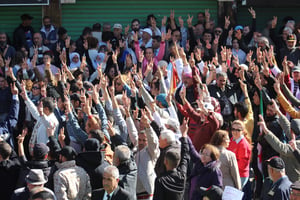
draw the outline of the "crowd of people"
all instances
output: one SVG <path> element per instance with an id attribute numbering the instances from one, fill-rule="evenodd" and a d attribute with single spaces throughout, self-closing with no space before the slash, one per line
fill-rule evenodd
<path id="1" fill-rule="evenodd" d="M 197 13 L 197 20 L 188 14 L 186 22 L 180 15 L 177 19 L 173 10 L 159 22 L 153 14 L 147 15 L 147 23 L 143 28 L 139 19 L 133 19 L 130 25 L 123 28 L 121 24 L 99 23 L 84 28 L 80 37 L 75 41 L 68 36 L 68 31 L 63 27 L 55 27 L 48 16 L 43 17 L 42 28 L 38 31 L 31 27 L 33 17 L 26 13 L 21 16 L 22 23 L 15 30 L 11 39 L 5 32 L 0 32 L 0 197 L 4 200 L 83 200 L 87 199 L 122 200 L 152 199 L 157 200 L 174 199 L 178 200 L 221 199 L 226 190 L 231 187 L 243 192 L 243 199 L 283 199 L 300 199 L 300 62 L 300 23 L 296 23 L 293 17 L 285 17 L 280 28 L 277 24 L 277 17 L 273 17 L 264 30 L 258 31 L 256 27 L 256 11 L 249 7 L 250 25 L 233 25 L 227 15 L 219 27 L 215 24 L 208 10 Z"/>

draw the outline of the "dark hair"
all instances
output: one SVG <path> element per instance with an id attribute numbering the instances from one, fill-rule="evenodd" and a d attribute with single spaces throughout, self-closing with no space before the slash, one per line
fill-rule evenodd
<path id="1" fill-rule="evenodd" d="M 170 150 L 166 152 L 165 157 L 165 158 L 168 162 L 169 166 L 173 169 L 177 167 L 180 161 L 180 153 L 178 151 L 174 150 Z"/>
<path id="2" fill-rule="evenodd" d="M 82 36 L 84 36 L 88 34 L 91 34 L 92 30 L 90 27 L 85 27 L 82 32 Z"/>
<path id="3" fill-rule="evenodd" d="M 242 118 L 245 118 L 249 111 L 249 109 L 247 105 L 243 102 L 239 102 L 234 105 L 234 109 L 238 110 L 236 111 L 240 113 Z"/>
<path id="4" fill-rule="evenodd" d="M 101 130 L 97 129 L 93 130 L 92 129 L 89 133 L 89 135 L 93 138 L 97 139 L 98 140 L 100 144 L 102 144 L 104 140 L 104 134 Z"/>
<path id="5" fill-rule="evenodd" d="M 113 38 L 113 34 L 110 30 L 109 32 L 103 32 L 102 35 L 102 41 L 105 42 L 106 42 L 112 39 Z"/>
<path id="6" fill-rule="evenodd" d="M 50 50 L 46 51 L 43 53 L 43 56 L 47 55 L 51 58 L 53 58 L 54 55 L 52 51 Z"/>
<path id="7" fill-rule="evenodd" d="M 227 131 L 223 130 L 217 130 L 213 135 L 211 138 L 210 143 L 211 144 L 215 146 L 219 146 L 222 145 L 223 141 L 224 143 L 224 138 L 227 136 L 229 136 L 229 133 Z"/>
<path id="8" fill-rule="evenodd" d="M 63 35 L 67 33 L 67 30 L 63 27 L 59 27 L 58 30 L 58 35 L 62 36 Z"/>
<path id="9" fill-rule="evenodd" d="M 155 75 L 153 79 L 152 78 L 151 86 L 154 84 L 155 89 L 159 90 L 160 88 L 160 81 L 159 80 Z"/>
<path id="10" fill-rule="evenodd" d="M 95 23 L 94 25 L 93 23 L 92 30 L 93 31 L 101 31 L 101 24 L 99 23 Z"/>
<path id="11" fill-rule="evenodd" d="M 156 21 L 157 18 L 153 15 L 155 14 L 150 14 L 147 16 L 147 25 L 151 26 L 152 25 L 148 23 L 148 21 L 152 18 L 154 18 Z"/>
<path id="12" fill-rule="evenodd" d="M 55 107 L 54 102 L 53 104 L 53 99 L 49 97 L 46 97 L 42 99 L 43 107 L 45 107 L 49 109 L 50 113 L 52 113 L 54 111 Z"/>
<path id="13" fill-rule="evenodd" d="M 52 19 L 48 16 L 44 16 L 43 18 L 43 22 L 45 19 L 50 19 L 50 20 Z"/>
<path id="14" fill-rule="evenodd" d="M 156 36 L 152 36 L 152 39 L 157 40 L 160 44 L 161 40 L 161 36 L 155 35 Z"/>
<path id="15" fill-rule="evenodd" d="M 209 150 L 211 151 L 211 155 L 210 156 L 213 161 L 218 160 L 220 156 L 220 153 L 217 147 L 216 147 L 211 144 L 204 144 L 201 149 L 200 152 L 201 152 L 205 149 Z"/>
<path id="16" fill-rule="evenodd" d="M 38 192 L 34 194 L 33 193 L 30 199 L 33 200 L 37 199 L 48 200 L 54 200 L 54 196 L 48 191 L 43 190 L 43 191 Z"/>
<path id="17" fill-rule="evenodd" d="M 98 44 L 98 39 L 94 37 L 89 37 L 87 38 L 88 46 L 89 50 L 91 48 L 97 48 Z"/>
<path id="18" fill-rule="evenodd" d="M 140 20 L 136 18 L 132 20 L 131 23 L 131 24 L 135 22 L 138 22 L 140 25 Z"/>
<path id="19" fill-rule="evenodd" d="M 12 148 L 11 147 L 7 142 L 3 141 L 1 142 L 0 143 L 0 154 L 4 160 L 9 158 L 12 152 Z"/>

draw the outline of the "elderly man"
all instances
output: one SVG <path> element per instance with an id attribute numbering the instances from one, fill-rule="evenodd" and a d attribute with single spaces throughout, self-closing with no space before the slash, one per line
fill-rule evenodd
<path id="1" fill-rule="evenodd" d="M 128 146 L 122 145 L 120 145 L 116 147 L 115 148 L 113 159 L 113 164 L 118 168 L 120 175 L 120 179 L 119 186 L 130 193 L 133 196 L 131 197 L 133 200 L 137 199 L 135 194 L 136 190 L 137 176 L 137 167 L 135 162 L 131 154 L 131 152 Z"/>
<path id="2" fill-rule="evenodd" d="M 53 192 L 49 189 L 45 187 L 44 186 L 45 182 L 46 184 L 48 180 L 47 179 L 44 175 L 42 170 L 40 169 L 31 169 L 28 175 L 26 176 L 25 180 L 27 184 L 27 186 L 22 188 L 16 189 L 13 194 L 11 198 L 11 200 L 20 200 L 29 199 L 30 195 L 30 193 L 32 193 L 43 190 L 48 192 L 51 194 L 52 198 L 56 200 L 56 198 Z"/>
<path id="3" fill-rule="evenodd" d="M 131 197 L 129 193 L 118 186 L 119 180 L 119 170 L 114 166 L 109 166 L 104 169 L 103 180 L 103 189 L 94 190 L 92 196 L 92 200 L 100 200 L 98 199 L 107 200 L 129 200 L 132 198 Z"/>
<path id="4" fill-rule="evenodd" d="M 275 156 L 266 161 L 268 165 L 268 169 L 269 177 L 272 181 L 270 185 L 265 188 L 264 189 L 262 200 L 275 199 L 287 200 L 289 199 L 291 182 L 285 173 L 285 164 L 283 160 L 279 157 Z"/>
<path id="5" fill-rule="evenodd" d="M 33 38 L 33 45 L 30 49 L 29 52 L 29 56 L 31 59 L 34 55 L 36 50 L 37 52 L 37 58 L 36 65 L 40 65 L 43 64 L 43 53 L 47 51 L 49 51 L 49 49 L 48 47 L 43 45 L 43 39 L 41 33 L 34 33 Z"/>

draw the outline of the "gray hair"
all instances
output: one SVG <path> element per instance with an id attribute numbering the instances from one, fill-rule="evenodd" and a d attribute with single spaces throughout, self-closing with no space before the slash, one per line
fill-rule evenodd
<path id="1" fill-rule="evenodd" d="M 218 72 L 216 75 L 216 79 L 220 78 L 218 77 L 223 77 L 227 78 L 227 74 L 224 72 Z"/>
<path id="2" fill-rule="evenodd" d="M 167 129 L 163 130 L 162 129 L 160 136 L 161 139 L 166 139 L 169 144 L 170 144 L 176 141 L 175 134 L 173 131 L 169 130 L 165 130 Z"/>
<path id="3" fill-rule="evenodd" d="M 116 179 L 119 179 L 119 172 L 118 168 L 112 165 L 108 166 L 104 168 L 104 173 L 107 173 L 111 175 Z"/>
<path id="4" fill-rule="evenodd" d="M 124 145 L 120 145 L 116 147 L 115 146 L 115 150 L 114 152 L 115 156 L 119 159 L 120 163 L 124 162 L 130 159 L 131 153 L 130 148 L 129 150 L 128 146 Z"/>
<path id="5" fill-rule="evenodd" d="M 159 67 L 169 66 L 168 65 L 168 63 L 166 61 L 162 60 L 158 62 L 157 65 Z"/>

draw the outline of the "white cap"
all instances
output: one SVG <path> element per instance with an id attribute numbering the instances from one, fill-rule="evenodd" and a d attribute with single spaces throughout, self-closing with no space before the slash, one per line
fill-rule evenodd
<path id="1" fill-rule="evenodd" d="M 147 28 L 143 29 L 143 33 L 144 32 L 148 33 L 152 38 L 152 30 L 150 28 Z"/>
<path id="2" fill-rule="evenodd" d="M 114 28 L 122 29 L 122 25 L 120 24 L 114 24 L 113 28 L 116 29 Z"/>

